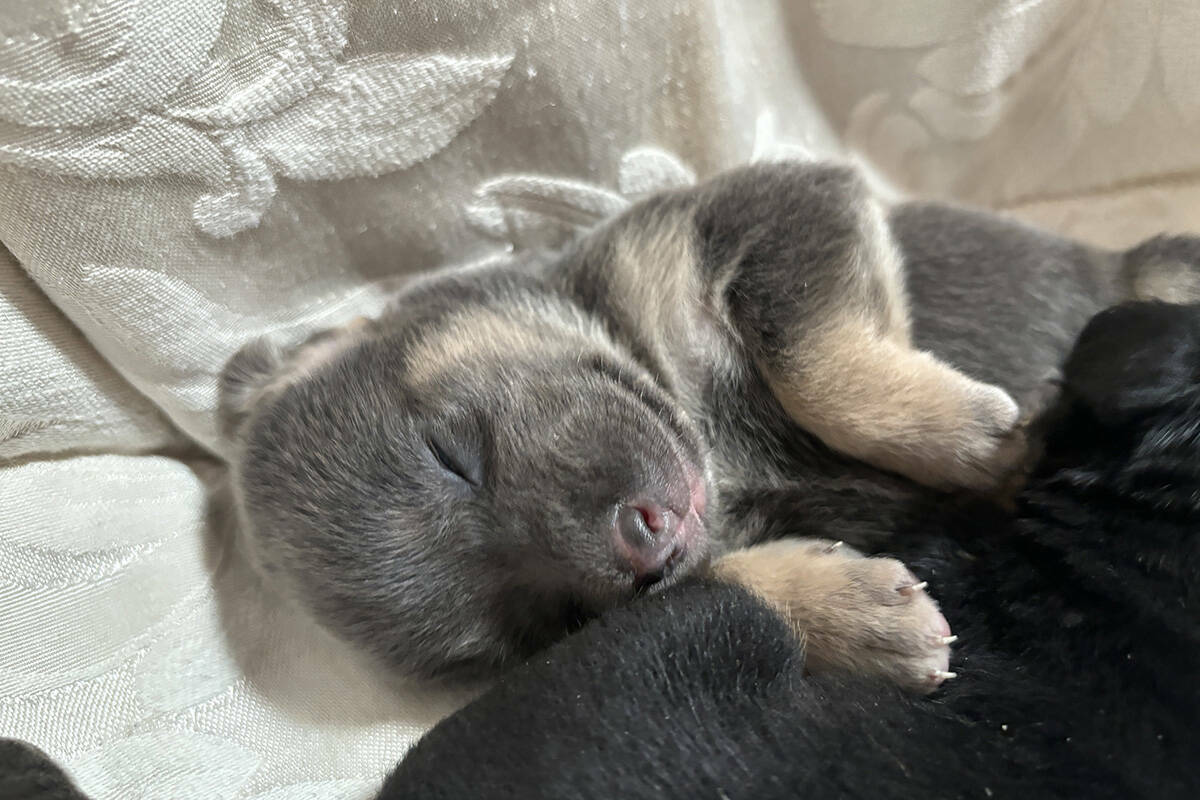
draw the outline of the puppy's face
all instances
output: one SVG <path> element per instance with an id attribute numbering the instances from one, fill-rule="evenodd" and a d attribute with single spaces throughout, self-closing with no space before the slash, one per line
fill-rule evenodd
<path id="1" fill-rule="evenodd" d="M 706 558 L 704 454 L 693 427 L 667 395 L 580 311 L 544 294 L 518 275 L 439 279 L 410 290 L 378 323 L 362 323 L 315 338 L 288 355 L 259 342 L 234 358 L 225 375 L 224 407 L 241 443 L 235 482 L 253 556 L 267 572 L 275 573 L 324 625 L 407 671 L 425 674 L 490 668 L 542 645 L 579 617 L 673 581 Z"/>

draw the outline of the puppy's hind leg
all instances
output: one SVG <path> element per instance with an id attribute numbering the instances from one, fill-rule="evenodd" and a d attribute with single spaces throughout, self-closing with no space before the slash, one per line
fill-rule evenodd
<path id="1" fill-rule="evenodd" d="M 1016 403 L 1004 390 L 972 379 L 911 344 L 902 262 L 880 208 L 853 170 L 834 166 L 793 166 L 748 173 L 752 180 L 727 179 L 704 226 L 716 242 L 736 242 L 717 263 L 732 263 L 735 269 L 725 294 L 732 322 L 785 412 L 836 450 L 934 487 L 998 488 L 1024 453 Z"/>
<path id="2" fill-rule="evenodd" d="M 790 357 L 766 366 L 765 376 L 778 400 L 791 417 L 836 450 L 937 488 L 963 487 L 985 490 L 997 487 L 1018 464 L 1025 450 L 1024 438 L 1017 428 L 1019 408 L 1007 392 L 995 386 L 974 380 L 926 352 L 919 351 L 901 337 L 884 335 L 868 320 L 853 316 L 832 321 L 799 339 Z"/>

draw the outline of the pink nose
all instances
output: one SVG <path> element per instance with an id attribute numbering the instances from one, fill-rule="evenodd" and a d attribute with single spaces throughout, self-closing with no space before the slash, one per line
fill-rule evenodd
<path id="1" fill-rule="evenodd" d="M 654 584 L 663 579 L 677 554 L 677 536 L 681 523 L 679 516 L 671 510 L 661 505 L 644 500 L 622 506 L 618 512 L 615 525 L 615 536 L 618 551 L 633 569 L 635 586 L 640 588 Z"/>

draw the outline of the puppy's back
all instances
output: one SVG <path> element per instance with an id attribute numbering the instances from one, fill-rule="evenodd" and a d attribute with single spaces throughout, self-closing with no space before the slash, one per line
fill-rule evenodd
<path id="1" fill-rule="evenodd" d="M 1041 391 L 1044 378 L 1054 374 L 1087 321 L 1101 309 L 1121 300 L 1127 293 L 1120 284 L 1121 254 L 1092 248 L 990 213 L 931 203 L 908 203 L 893 210 L 889 222 L 905 256 L 906 283 L 910 299 L 915 341 L 976 379 L 1006 388 L 1025 410 Z"/>

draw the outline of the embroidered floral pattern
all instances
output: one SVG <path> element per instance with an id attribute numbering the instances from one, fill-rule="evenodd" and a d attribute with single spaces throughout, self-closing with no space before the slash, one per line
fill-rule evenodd
<path id="1" fill-rule="evenodd" d="M 476 189 L 474 200 L 464 208 L 468 222 L 481 234 L 504 243 L 507 250 L 517 250 L 560 246 L 578 233 L 627 208 L 633 198 L 645 194 L 689 185 L 695 182 L 695 173 L 669 153 L 654 147 L 640 147 L 628 151 L 620 161 L 617 191 L 591 183 L 568 178 L 529 174 L 507 175 L 485 181 Z"/>
<path id="2" fill-rule="evenodd" d="M 406 168 L 440 151 L 492 101 L 513 56 L 480 57 L 372 55 L 341 59 L 347 41 L 345 0 L 213 0 L 181 6 L 171 0 L 97 0 L 91 14 L 73 22 L 80 45 L 46 62 L 52 43 L 30 30 L 27 40 L 8 43 L 0 54 L 0 164 L 95 180 L 183 176 L 212 187 L 195 201 L 193 216 L 198 229 L 214 237 L 229 237 L 258 224 L 277 193 L 277 177 L 303 181 L 369 176 Z M 97 62 L 90 48 L 102 49 L 112 60 Z"/>
<path id="3" fill-rule="evenodd" d="M 1129 151 L 1131 124 L 1141 113 L 1172 113 L 1184 124 L 1200 123 L 1200 58 L 1186 42 L 1200 37 L 1200 6 L 1190 0 L 906 0 L 884 4 L 871 0 L 813 0 L 824 35 L 842 44 L 893 52 L 897 64 L 911 64 L 917 83 L 911 91 L 877 90 L 860 100 L 851 114 L 847 138 L 906 186 L 992 204 L 1035 198 L 1050 192 L 1089 190 L 1152 173 L 1196 169 L 1195 148 L 1179 146 L 1189 138 L 1176 133 L 1137 155 Z M 1110 150 L 1109 131 L 1125 157 L 1098 157 L 1094 154 Z M 1073 159 L 1087 157 L 1085 168 L 1070 171 Z"/>

